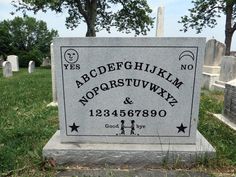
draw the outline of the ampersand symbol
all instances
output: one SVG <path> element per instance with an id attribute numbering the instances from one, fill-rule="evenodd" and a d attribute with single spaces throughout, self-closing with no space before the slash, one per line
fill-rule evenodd
<path id="1" fill-rule="evenodd" d="M 133 101 L 129 98 L 131 97 L 126 97 L 125 102 L 124 100 L 124 104 L 133 104 Z"/>

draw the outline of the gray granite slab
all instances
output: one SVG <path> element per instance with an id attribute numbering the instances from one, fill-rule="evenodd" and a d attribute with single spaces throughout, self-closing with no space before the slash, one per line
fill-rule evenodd
<path id="1" fill-rule="evenodd" d="M 169 164 L 182 164 L 189 165 L 193 164 L 202 159 L 206 157 L 211 158 L 215 156 L 215 150 L 201 134 L 197 132 L 196 144 L 192 145 L 160 144 L 91 144 L 69 143 L 61 143 L 60 138 L 60 133 L 58 130 L 45 146 L 43 149 L 43 157 L 46 159 L 53 159 L 58 164 L 78 164 L 81 166 L 103 166 L 107 165 L 111 166 L 113 165 L 117 167 L 126 165 L 129 167 L 150 167 L 154 165 Z"/>
<path id="2" fill-rule="evenodd" d="M 196 140 L 196 133 L 198 117 L 200 90 L 200 81 L 204 52 L 205 38 L 56 38 L 53 43 L 54 61 L 55 62 L 57 91 L 59 110 L 61 137 L 61 142 L 101 143 L 160 143 L 193 144 Z"/>
<path id="3" fill-rule="evenodd" d="M 77 177 L 126 177 L 212 177 L 212 175 L 205 172 L 202 172 L 194 170 L 176 170 L 156 169 L 116 169 L 107 168 L 103 169 L 90 169 L 70 170 L 61 172 L 57 174 L 57 177 L 72 177 L 70 176 Z"/>

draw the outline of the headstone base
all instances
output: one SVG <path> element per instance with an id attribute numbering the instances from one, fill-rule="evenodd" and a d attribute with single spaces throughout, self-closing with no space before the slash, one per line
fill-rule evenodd
<path id="1" fill-rule="evenodd" d="M 224 92 L 225 88 L 225 86 L 226 82 L 222 81 L 215 81 L 215 82 L 212 86 L 212 90 L 219 91 L 220 91 Z"/>
<path id="2" fill-rule="evenodd" d="M 212 74 L 203 72 L 202 75 L 202 80 L 201 87 L 209 90 L 213 90 L 213 85 L 218 79 L 219 81 L 219 74 Z"/>
<path id="3" fill-rule="evenodd" d="M 192 165 L 204 159 L 205 157 L 210 158 L 214 157 L 215 153 L 215 150 L 203 136 L 197 131 L 197 137 L 196 144 L 167 144 L 163 145 L 157 144 L 158 145 L 150 144 L 90 144 L 68 143 L 60 143 L 60 131 L 57 131 L 45 146 L 43 149 L 43 157 L 46 159 L 52 159 L 59 165 L 67 164 L 68 165 L 77 165 L 90 167 L 91 166 L 107 166 L 123 167 L 121 166 L 130 167 L 149 167 L 157 165 L 164 165 L 162 164 L 174 165 L 178 164 L 185 165 Z"/>
<path id="4" fill-rule="evenodd" d="M 232 120 L 231 120 L 225 116 L 221 114 L 214 114 L 214 118 L 215 117 L 227 125 L 232 129 L 236 131 L 236 125 L 233 121 L 232 123 Z"/>
<path id="5" fill-rule="evenodd" d="M 213 74 L 220 74 L 220 68 L 222 67 L 218 66 L 211 66 L 203 65 L 203 72 Z"/>

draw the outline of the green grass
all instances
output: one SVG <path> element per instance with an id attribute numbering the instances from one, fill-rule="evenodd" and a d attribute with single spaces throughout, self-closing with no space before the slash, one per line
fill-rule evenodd
<path id="1" fill-rule="evenodd" d="M 198 129 L 210 142 L 216 149 L 217 155 L 216 159 L 208 164 L 206 164 L 212 167 L 226 167 L 224 168 L 232 167 L 236 168 L 236 131 L 235 131 L 231 129 L 213 116 L 211 113 L 218 113 L 218 114 L 222 113 L 223 107 L 223 102 L 224 94 L 220 92 L 213 92 L 203 91 L 201 95 L 199 123 Z"/>
<path id="2" fill-rule="evenodd" d="M 42 148 L 58 127 L 57 109 L 53 108 L 47 108 L 46 105 L 52 100 L 51 91 L 51 83 L 50 70 L 44 69 L 39 69 L 34 73 L 28 74 L 26 69 L 22 69 L 19 73 L 14 73 L 14 76 L 10 78 L 6 78 L 0 77 L 0 117 L 0 172 L 7 172 L 16 169 L 24 168 L 28 170 L 38 171 L 42 162 Z"/>
<path id="3" fill-rule="evenodd" d="M 55 176 L 56 170 L 55 168 L 50 168 L 50 165 L 44 162 L 42 158 L 42 148 L 59 127 L 57 112 L 57 108 L 47 107 L 45 106 L 52 101 L 51 88 L 51 71 L 48 69 L 37 68 L 36 73 L 28 74 L 26 69 L 21 69 L 21 71 L 13 74 L 15 75 L 10 78 L 2 78 L 2 70 L 0 70 L 0 174 L 9 174 L 13 176 Z M 215 159 L 202 161 L 197 168 L 203 168 L 224 171 L 235 169 L 236 165 L 236 132 L 214 118 L 210 113 L 221 113 L 223 105 L 223 93 L 215 92 L 203 91 L 201 97 L 200 111 L 199 130 L 217 150 L 217 156 Z"/>

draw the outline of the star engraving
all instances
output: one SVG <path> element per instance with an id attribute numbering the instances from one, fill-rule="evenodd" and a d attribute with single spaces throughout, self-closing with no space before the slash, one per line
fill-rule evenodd
<path id="1" fill-rule="evenodd" d="M 183 123 L 180 124 L 182 125 L 175 127 L 178 128 L 178 133 L 182 132 L 185 133 L 185 128 L 186 130 L 187 126 L 183 126 Z"/>
<path id="2" fill-rule="evenodd" d="M 77 126 L 74 122 L 72 126 L 68 126 L 71 128 L 71 132 L 75 131 L 78 132 L 78 128 L 81 126 Z"/>

